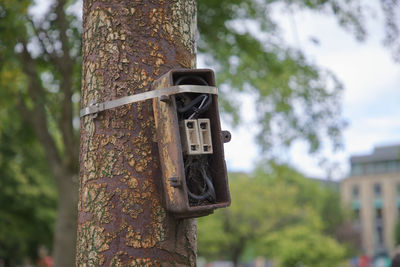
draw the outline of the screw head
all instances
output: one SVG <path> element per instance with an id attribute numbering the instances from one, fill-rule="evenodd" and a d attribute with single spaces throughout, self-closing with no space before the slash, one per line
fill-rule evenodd
<path id="1" fill-rule="evenodd" d="M 221 131 L 222 139 L 224 143 L 230 142 L 231 140 L 231 133 L 229 131 L 223 130 L 225 131 Z"/>

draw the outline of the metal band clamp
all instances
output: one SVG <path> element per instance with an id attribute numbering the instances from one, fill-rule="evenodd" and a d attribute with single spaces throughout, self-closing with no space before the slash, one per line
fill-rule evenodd
<path id="1" fill-rule="evenodd" d="M 178 86 L 173 86 L 145 92 L 124 97 L 114 100 L 108 101 L 101 103 L 95 103 L 85 108 L 81 109 L 80 113 L 80 117 L 82 117 L 91 114 L 95 114 L 100 112 L 106 110 L 121 106 L 158 97 L 164 96 L 168 96 L 176 94 L 185 93 L 197 93 L 214 94 L 218 94 L 218 89 L 212 86 L 190 85 L 176 85 Z"/>

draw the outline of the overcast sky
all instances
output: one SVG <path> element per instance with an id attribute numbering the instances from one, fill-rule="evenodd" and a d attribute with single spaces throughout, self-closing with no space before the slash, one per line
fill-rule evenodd
<path id="1" fill-rule="evenodd" d="M 376 19 L 370 21 L 368 25 L 369 35 L 366 41 L 361 43 L 355 40 L 354 36 L 340 28 L 332 17 L 308 12 L 295 13 L 294 18 L 285 14 L 279 18 L 285 31 L 285 39 L 294 46 L 301 48 L 314 63 L 333 71 L 344 84 L 345 88 L 343 98 L 343 116 L 350 124 L 344 132 L 345 149 L 341 153 L 332 154 L 328 148 L 323 149 L 322 154 L 338 164 L 332 174 L 332 178 L 339 179 L 347 175 L 349 170 L 348 160 L 351 155 L 371 153 L 375 146 L 396 144 L 400 144 L 400 89 L 400 65 L 393 61 L 389 50 L 382 45 L 383 35 L 383 29 L 379 13 Z M 245 126 L 238 131 L 233 131 L 233 139 L 231 143 L 225 145 L 228 168 L 232 171 L 251 171 L 257 156 L 257 149 L 253 138 Z M 318 165 L 318 159 L 307 154 L 308 146 L 304 143 L 298 142 L 293 147 L 284 157 L 299 171 L 310 177 L 326 178 L 328 174 L 326 170 Z M 319 41 L 319 46 L 310 41 L 310 37 L 316 37 Z M 250 117 L 248 111 L 244 108 L 246 114 Z"/>

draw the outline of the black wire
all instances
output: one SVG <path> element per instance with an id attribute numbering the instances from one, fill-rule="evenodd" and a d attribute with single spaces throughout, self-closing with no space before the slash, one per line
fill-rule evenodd
<path id="1" fill-rule="evenodd" d="M 185 167 L 186 185 L 189 197 L 196 201 L 202 201 L 207 200 L 211 202 L 216 202 L 216 194 L 212 179 L 207 173 L 207 156 L 204 155 L 200 156 L 187 156 L 185 158 Z M 210 94 L 201 94 L 192 99 L 185 106 L 182 100 L 182 105 L 177 108 L 178 113 L 182 114 L 182 118 L 196 118 L 208 109 L 212 102 L 212 98 Z M 174 85 L 191 84 L 208 85 L 207 81 L 202 77 L 190 75 L 180 77 L 175 81 Z M 195 188 L 196 193 L 191 191 Z"/>
<path id="2" fill-rule="evenodd" d="M 201 178 L 196 175 L 192 173 L 198 171 L 197 174 L 201 174 L 201 177 L 205 183 L 202 189 L 198 184 L 197 189 L 200 192 L 196 194 L 191 191 L 189 186 L 187 185 L 188 195 L 195 200 L 201 201 L 207 199 L 211 202 L 216 202 L 216 195 L 214 186 L 211 179 L 207 173 L 206 169 L 206 165 L 203 161 L 204 158 L 192 157 L 188 157 L 185 166 L 185 172 L 187 179 L 187 183 L 191 183 L 191 185 L 195 185 L 196 181 L 195 182 L 195 178 Z"/>
<path id="3" fill-rule="evenodd" d="M 200 114 L 207 110 L 210 105 L 212 101 L 212 98 L 207 94 L 201 94 L 195 98 L 188 104 L 182 107 L 179 107 L 178 110 L 179 113 L 186 113 L 191 110 L 192 110 L 193 113 Z M 204 101 L 205 100 L 206 102 L 200 107 L 196 108 L 195 105 Z"/>
<path id="4" fill-rule="evenodd" d="M 187 112 L 195 106 L 193 105 L 195 105 L 202 101 L 203 99 L 208 97 L 207 94 L 201 94 L 194 99 L 188 104 L 182 107 L 179 107 L 178 110 L 179 113 L 183 113 Z"/>
<path id="5" fill-rule="evenodd" d="M 188 113 L 190 110 L 191 112 L 190 118 L 195 118 L 199 115 L 206 111 L 211 104 L 212 102 L 212 97 L 208 94 L 201 94 L 192 100 L 186 105 L 179 107 L 178 108 L 178 112 L 182 114 Z M 185 81 L 191 84 L 196 83 L 204 85 L 208 85 L 207 81 L 203 78 L 198 76 L 188 75 L 187 76 L 183 76 L 178 78 L 175 82 L 174 85 L 179 85 L 184 84 Z M 200 107 L 194 107 L 199 103 L 203 103 L 204 104 Z M 184 116 L 185 118 L 190 117 L 188 116 Z"/>

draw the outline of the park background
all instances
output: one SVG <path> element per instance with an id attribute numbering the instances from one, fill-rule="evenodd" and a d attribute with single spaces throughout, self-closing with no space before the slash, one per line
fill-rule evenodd
<path id="1" fill-rule="evenodd" d="M 250 261 L 258 256 L 273 259 L 283 266 L 293 266 L 301 260 L 306 266 L 335 266 L 363 253 L 356 241 L 339 239 L 337 232 L 352 216 L 341 204 L 338 188 L 326 187 L 308 178 L 338 181 L 349 174 L 349 155 L 370 153 L 375 145 L 399 144 L 398 98 L 399 70 L 396 61 L 396 32 L 391 29 L 390 19 L 396 20 L 396 2 L 386 1 L 242 1 L 203 1 L 199 0 L 199 44 L 198 67 L 209 67 L 215 69 L 221 86 L 224 128 L 233 128 L 233 141 L 225 146 L 233 201 L 231 208 L 219 211 L 214 215 L 199 220 L 199 255 L 209 260 Z M 34 129 L 21 116 L 17 96 L 21 96 L 28 109 L 33 109 L 31 101 L 23 68 L 17 58 L 26 51 L 20 36 L 27 37 L 26 49 L 34 60 L 48 101 L 47 114 L 60 111 L 54 105 L 63 101 L 60 91 L 60 77 L 58 71 L 46 57 L 32 25 L 38 25 L 47 21 L 50 26 L 39 28 L 52 33 L 48 43 L 56 52 L 61 49 L 57 33 L 57 19 L 51 16 L 55 4 L 51 1 L 0 1 L 1 87 L 0 123 L 1 152 L 0 256 L 9 264 L 21 264 L 26 258 L 35 261 L 38 249 L 42 244 L 52 250 L 57 201 L 57 191 L 42 148 Z M 75 110 L 79 108 L 81 1 L 64 3 L 70 29 L 71 54 L 75 61 L 73 83 L 75 88 L 71 98 Z M 58 125 L 48 117 L 50 132 L 63 154 L 65 149 Z M 306 111 L 296 101 L 302 98 L 289 93 L 302 89 L 314 111 Z M 269 100 L 278 105 L 271 109 L 261 109 Z M 213 30 L 206 28 L 208 18 L 218 26 Z M 254 8 L 264 3 L 266 12 L 256 12 Z M 73 122 L 75 133 L 79 127 L 79 119 L 75 115 Z M 291 131 L 287 136 L 279 131 L 280 126 Z M 299 84 L 291 85 L 295 78 L 305 78 Z M 265 115 L 273 113 L 280 115 L 272 119 Z M 218 33 L 222 34 L 221 40 L 212 39 Z M 230 15 L 223 7 L 236 11 Z M 281 92 L 275 99 L 272 90 Z M 297 122 L 281 126 L 284 121 Z M 215 10 L 206 15 L 204 10 Z M 313 98 L 312 92 L 321 94 Z"/>

